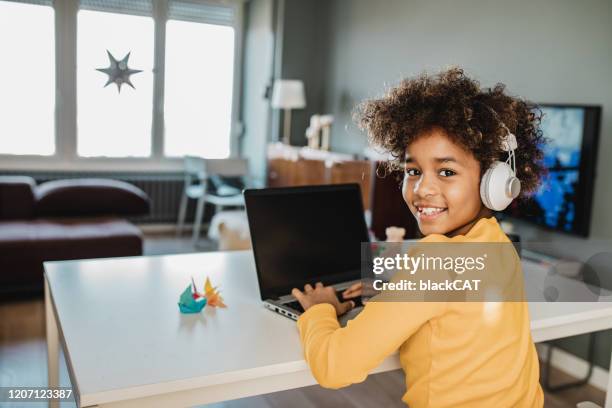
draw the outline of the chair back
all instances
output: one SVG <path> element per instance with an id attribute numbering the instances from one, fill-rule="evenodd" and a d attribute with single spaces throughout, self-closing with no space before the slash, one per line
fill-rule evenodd
<path id="1" fill-rule="evenodd" d="M 192 156 L 184 156 L 184 167 L 186 179 L 195 179 L 202 180 L 206 178 L 206 160 L 200 157 Z"/>
<path id="2" fill-rule="evenodd" d="M 601 252 L 592 256 L 586 263 L 582 264 L 580 275 L 583 281 L 588 284 L 592 285 L 595 287 L 602 288 L 612 292 L 612 252 Z"/>

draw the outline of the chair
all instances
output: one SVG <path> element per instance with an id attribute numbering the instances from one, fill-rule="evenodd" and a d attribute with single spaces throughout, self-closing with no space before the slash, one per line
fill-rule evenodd
<path id="1" fill-rule="evenodd" d="M 216 211 L 220 211 L 224 207 L 231 206 L 244 207 L 244 201 L 241 189 L 220 182 L 219 176 L 246 178 L 248 171 L 248 161 L 244 159 L 205 159 L 200 157 L 186 156 L 184 160 L 185 168 L 184 190 L 181 200 L 178 217 L 177 234 L 181 234 L 184 226 L 188 202 L 189 198 L 197 200 L 192 239 L 195 246 L 199 238 L 201 226 L 204 216 L 205 204 L 209 203 L 215 206 Z M 216 186 L 216 191 L 212 192 L 208 191 L 209 180 Z"/>
<path id="2" fill-rule="evenodd" d="M 558 341 L 552 341 L 548 342 L 547 356 L 542 381 L 545 389 L 550 392 L 562 391 L 569 388 L 581 386 L 588 383 L 593 373 L 594 365 L 595 350 L 597 346 L 598 339 L 607 332 L 592 332 L 587 335 L 587 351 L 586 349 L 588 367 L 586 375 L 582 378 L 574 381 L 558 384 L 551 384 L 550 374 L 553 350 L 558 347 Z M 591 257 L 587 262 L 582 265 L 579 275 L 584 283 L 591 285 L 594 289 L 601 288 L 612 292 L 612 253 L 608 252 L 602 252 Z M 584 402 L 582 406 L 586 408 L 592 406 L 596 407 L 598 406 L 589 402 Z"/>
<path id="3" fill-rule="evenodd" d="M 384 168 L 385 164 L 377 161 L 375 169 L 373 167 L 372 190 L 370 203 L 371 213 L 371 221 L 370 228 L 378 239 L 382 240 L 386 240 L 386 228 L 392 226 L 405 228 L 406 232 L 405 239 L 411 239 L 420 238 L 421 236 L 418 226 L 414 217 L 407 206 L 402 195 L 401 182 L 403 175 L 403 171 L 398 170 L 385 172 Z"/>

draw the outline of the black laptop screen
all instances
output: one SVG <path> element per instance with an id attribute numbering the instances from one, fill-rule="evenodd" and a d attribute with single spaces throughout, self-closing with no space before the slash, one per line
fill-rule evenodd
<path id="1" fill-rule="evenodd" d="M 360 278 L 360 243 L 369 241 L 364 216 L 360 190 L 357 184 L 282 188 L 275 188 L 244 191 L 250 230 L 262 299 L 275 298 L 289 293 L 293 287 L 300 287 L 307 283 L 313 284 L 320 281 L 326 284 L 333 284 Z"/>

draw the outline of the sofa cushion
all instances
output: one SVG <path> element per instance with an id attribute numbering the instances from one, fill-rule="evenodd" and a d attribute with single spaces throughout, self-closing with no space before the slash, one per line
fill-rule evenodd
<path id="1" fill-rule="evenodd" d="M 112 218 L 84 218 L 75 217 L 68 219 L 39 219 L 28 221 L 8 221 L 0 222 L 0 290 L 28 285 L 42 287 L 43 261 L 98 258 L 142 255 L 142 234 L 136 226 L 124 220 Z"/>
<path id="2" fill-rule="evenodd" d="M 17 219 L 28 219 L 34 216 L 34 192 L 36 185 L 34 178 L 23 176 L 0 176 L 0 220 Z"/>
<path id="3" fill-rule="evenodd" d="M 150 207 L 149 197 L 140 189 L 128 183 L 110 179 L 91 179 L 71 179 L 51 181 L 40 185 L 36 190 L 36 197 L 37 201 L 35 206 L 36 214 L 40 216 L 48 216 L 101 215 L 139 215 L 148 214 Z"/>

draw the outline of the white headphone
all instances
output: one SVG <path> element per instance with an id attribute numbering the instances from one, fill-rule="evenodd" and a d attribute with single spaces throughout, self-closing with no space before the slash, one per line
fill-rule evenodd
<path id="1" fill-rule="evenodd" d="M 517 149 L 517 141 L 515 135 L 500 121 L 502 127 L 508 132 L 502 141 L 502 150 L 508 151 L 508 158 L 505 162 L 495 161 L 484 174 L 481 180 L 480 187 L 480 194 L 483 204 L 488 208 L 495 211 L 502 211 L 519 195 L 521 187 L 520 181 L 516 176 L 516 170 L 514 149 Z M 495 116 L 497 117 L 496 113 L 491 109 Z"/>

